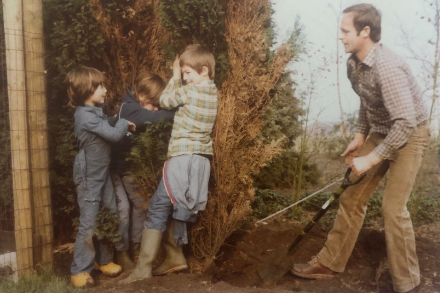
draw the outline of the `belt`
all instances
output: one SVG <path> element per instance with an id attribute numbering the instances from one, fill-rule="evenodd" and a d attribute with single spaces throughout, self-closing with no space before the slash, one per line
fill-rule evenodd
<path id="1" fill-rule="evenodd" d="M 210 160 L 214 157 L 212 155 L 208 154 L 195 153 L 194 155 L 196 155 L 204 157 L 208 159 L 209 160 Z"/>

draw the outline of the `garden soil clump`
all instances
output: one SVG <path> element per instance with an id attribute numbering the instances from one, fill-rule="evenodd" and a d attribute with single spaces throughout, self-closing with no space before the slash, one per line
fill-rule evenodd
<path id="1" fill-rule="evenodd" d="M 368 229 L 362 229 L 352 255 L 349 260 L 345 272 L 337 275 L 333 278 L 321 280 L 308 280 L 295 277 L 288 272 L 277 284 L 262 284 L 257 274 L 258 270 L 267 256 L 280 245 L 289 245 L 300 232 L 302 227 L 290 220 L 274 221 L 257 226 L 248 225 L 234 233 L 223 247 L 213 267 L 201 274 L 199 264 L 192 255 L 188 257 L 190 269 L 182 273 L 153 278 L 126 285 L 119 285 L 117 281 L 126 277 L 126 273 L 115 279 L 108 278 L 98 273 L 93 274 L 96 281 L 96 287 L 87 291 L 92 293 L 115 292 L 127 293 L 138 292 L 221 292 L 253 293 L 274 292 L 320 292 L 324 293 L 335 292 L 372 292 L 389 293 L 393 292 L 391 278 L 386 260 L 385 237 L 383 231 Z M 440 261 L 438 257 L 440 253 L 439 239 L 433 239 L 417 236 L 417 248 L 422 278 L 422 287 L 420 292 L 427 293 L 433 293 L 440 292 Z M 304 263 L 308 261 L 319 252 L 325 241 L 328 231 L 324 231 L 318 223 L 307 235 L 297 249 L 294 255 L 295 262 Z"/>

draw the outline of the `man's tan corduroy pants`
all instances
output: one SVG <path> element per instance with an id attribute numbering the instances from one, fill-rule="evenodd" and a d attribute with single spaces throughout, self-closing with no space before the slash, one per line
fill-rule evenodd
<path id="1" fill-rule="evenodd" d="M 382 209 L 384 221 L 388 261 L 393 281 L 394 290 L 398 292 L 406 292 L 420 284 L 420 274 L 416 252 L 415 239 L 411 218 L 406 206 L 418 171 L 422 161 L 423 155 L 429 141 L 429 126 L 425 124 L 417 127 L 405 146 L 399 150 L 394 160 L 385 160 L 368 171 L 366 176 L 359 184 L 349 187 L 341 196 L 339 200 L 339 207 L 333 228 L 330 232 L 324 247 L 317 256 L 321 263 L 332 270 L 338 272 L 343 272 L 349 257 L 351 254 L 363 223 L 367 208 L 367 203 L 376 187 L 387 171 L 389 172 L 383 198 Z M 359 156 L 367 155 L 384 139 L 385 135 L 377 133 L 372 133 L 365 143 Z"/>

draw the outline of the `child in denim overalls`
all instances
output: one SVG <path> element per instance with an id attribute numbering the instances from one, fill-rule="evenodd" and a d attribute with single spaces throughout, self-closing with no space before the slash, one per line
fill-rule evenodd
<path id="1" fill-rule="evenodd" d="M 79 146 L 79 151 L 75 159 L 73 174 L 78 196 L 78 202 L 80 210 L 79 227 L 76 238 L 71 269 L 71 283 L 76 287 L 92 286 L 94 282 L 90 275 L 96 261 L 101 271 L 108 276 L 118 276 L 122 271 L 121 267 L 112 262 L 113 255 L 111 248 L 104 244 L 93 241 L 93 230 L 98 212 L 101 207 L 107 207 L 116 212 L 116 199 L 109 173 L 110 151 L 110 143 L 120 140 L 127 132 L 128 127 L 135 129 L 134 124 L 123 119 L 119 120 L 115 127 L 111 127 L 108 123 L 107 118 L 99 106 L 104 103 L 105 95 L 107 91 L 103 85 L 103 76 L 101 72 L 93 68 L 85 67 L 80 67 L 68 73 L 66 80 L 70 105 L 76 107 L 75 114 L 74 132 Z"/>

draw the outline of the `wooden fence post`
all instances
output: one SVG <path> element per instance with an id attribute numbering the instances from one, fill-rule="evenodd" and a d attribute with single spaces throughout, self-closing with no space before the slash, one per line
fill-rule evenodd
<path id="1" fill-rule="evenodd" d="M 24 56 L 24 46 L 22 16 L 22 2 L 15 0 L 3 0 L 3 7 L 6 51 L 10 125 L 12 166 L 14 205 L 14 213 L 16 245 L 17 271 L 19 276 L 27 276 L 32 272 L 33 264 L 32 237 L 32 214 L 30 196 L 29 151 L 28 138 L 25 71 Z"/>
<path id="2" fill-rule="evenodd" d="M 43 20 L 42 9 L 42 0 L 22 0 L 23 6 L 23 20 L 25 52 L 26 85 L 27 95 L 30 158 L 30 166 L 31 170 L 33 215 L 34 225 L 33 249 L 34 265 L 40 264 L 47 268 L 51 268 L 53 260 L 53 235 L 51 201 L 50 193 L 49 174 L 49 161 L 48 138 L 46 87 L 45 73 L 44 50 Z"/>

